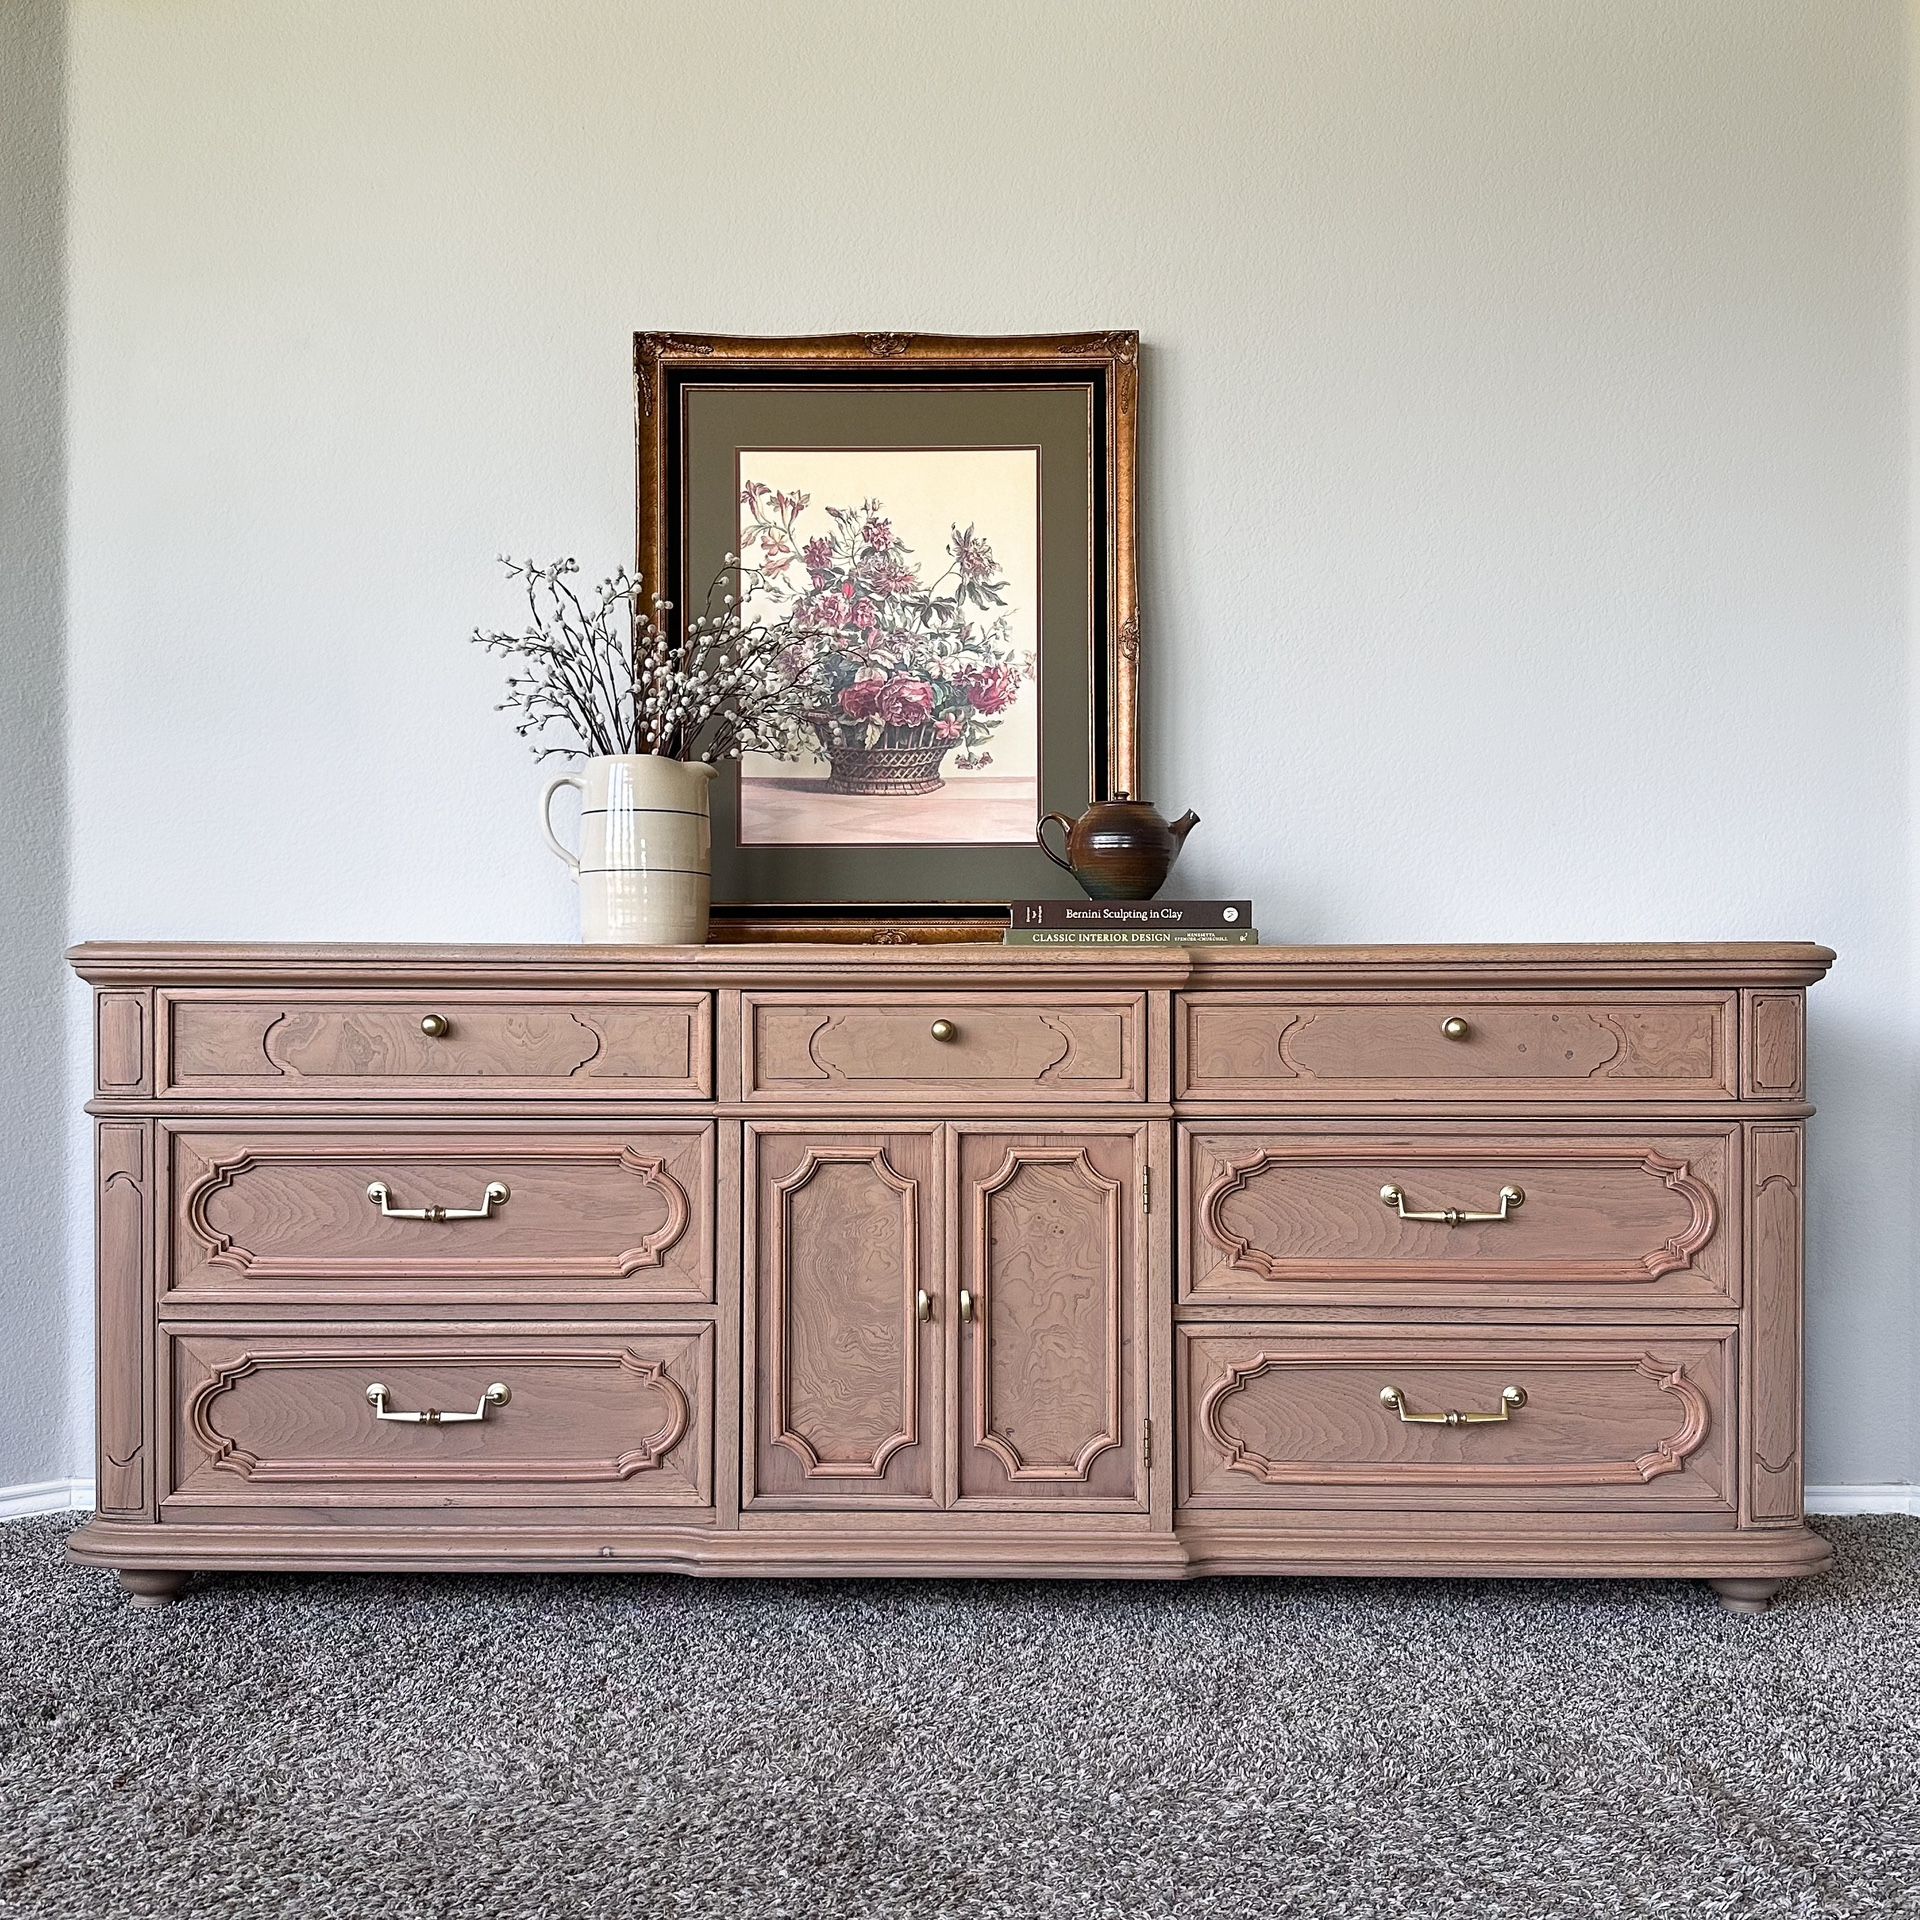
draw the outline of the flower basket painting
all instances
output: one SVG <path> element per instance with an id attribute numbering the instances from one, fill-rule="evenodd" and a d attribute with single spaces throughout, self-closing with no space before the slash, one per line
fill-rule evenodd
<path id="1" fill-rule="evenodd" d="M 716 938 L 982 938 L 1013 898 L 1049 898 L 1070 884 L 1034 840 L 1041 815 L 1079 816 L 1097 796 L 1138 789 L 1135 466 L 1141 349 L 1133 332 L 988 337 L 888 332 L 769 338 L 671 332 L 635 336 L 636 565 L 683 643 L 716 655 L 716 672 L 741 677 L 732 622 L 750 642 L 754 726 L 710 791 Z"/>
<path id="2" fill-rule="evenodd" d="M 752 754 L 741 765 L 739 832 L 743 844 L 1029 844 L 1039 812 L 1039 449 L 1029 448 L 741 449 L 738 546 L 742 602 L 749 615 L 780 631 L 791 690 L 779 752 Z"/>

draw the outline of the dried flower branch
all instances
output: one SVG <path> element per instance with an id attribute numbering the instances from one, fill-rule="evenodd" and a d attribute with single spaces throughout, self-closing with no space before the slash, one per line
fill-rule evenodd
<path id="1" fill-rule="evenodd" d="M 524 587 L 529 626 L 521 633 L 474 631 L 473 644 L 514 664 L 499 710 L 516 714 L 516 733 L 530 740 L 535 757 L 650 753 L 714 763 L 776 746 L 782 737 L 780 715 L 793 698 L 797 669 L 787 658 L 785 630 L 743 620 L 733 592 L 721 590 L 739 564 L 732 554 L 707 591 L 705 610 L 684 624 L 676 640 L 669 629 L 674 606 L 657 595 L 642 605 L 643 582 L 620 568 L 585 594 L 574 584 L 579 568 L 572 557 L 543 564 L 502 557 L 501 564 Z M 570 737 L 548 739 L 549 728 Z"/>

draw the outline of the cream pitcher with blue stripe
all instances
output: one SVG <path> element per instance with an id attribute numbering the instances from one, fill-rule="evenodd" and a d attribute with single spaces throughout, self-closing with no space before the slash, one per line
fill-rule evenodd
<path id="1" fill-rule="evenodd" d="M 562 775 L 548 783 L 540 801 L 540 821 L 549 844 L 579 883 L 582 937 L 588 944 L 704 944 L 708 933 L 711 884 L 710 785 L 715 765 L 650 754 L 587 757 L 581 772 Z M 551 813 L 553 796 L 568 786 L 581 794 L 580 849 L 576 857 L 555 834 Z"/>

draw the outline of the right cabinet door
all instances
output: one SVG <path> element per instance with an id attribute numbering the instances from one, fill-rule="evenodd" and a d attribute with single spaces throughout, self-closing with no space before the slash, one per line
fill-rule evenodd
<path id="1" fill-rule="evenodd" d="M 1035 1132 L 956 1130 L 958 1496 L 961 1503 L 1004 1508 L 1135 1510 L 1144 1505 L 1144 1210 L 1147 1140 L 1144 1127 Z"/>

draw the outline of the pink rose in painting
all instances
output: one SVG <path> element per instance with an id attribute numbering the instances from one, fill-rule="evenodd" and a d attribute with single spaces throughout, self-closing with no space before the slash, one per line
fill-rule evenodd
<path id="1" fill-rule="evenodd" d="M 838 696 L 841 709 L 848 717 L 858 720 L 869 719 L 874 715 L 885 683 L 878 679 L 857 680 L 842 690 Z"/>
<path id="2" fill-rule="evenodd" d="M 833 549 L 832 542 L 827 536 L 817 536 L 806 543 L 802 556 L 816 587 L 824 583 L 831 573 Z"/>
<path id="3" fill-rule="evenodd" d="M 867 520 L 862 530 L 862 539 L 871 548 L 883 551 L 890 547 L 894 537 L 890 522 L 882 518 L 874 517 Z"/>
<path id="4" fill-rule="evenodd" d="M 977 712 L 989 715 L 1000 714 L 1012 702 L 1018 690 L 1019 676 L 1016 670 L 1004 665 L 996 664 L 974 670 L 960 677 L 956 684 L 962 695 Z"/>
<path id="5" fill-rule="evenodd" d="M 920 585 L 914 569 L 894 557 L 889 556 L 872 565 L 867 574 L 870 590 L 884 598 L 897 598 L 910 593 Z"/>
<path id="6" fill-rule="evenodd" d="M 924 723 L 933 710 L 936 695 L 933 688 L 925 681 L 906 676 L 899 676 L 888 681 L 883 685 L 878 704 L 880 716 L 889 726 L 910 727 Z"/>

